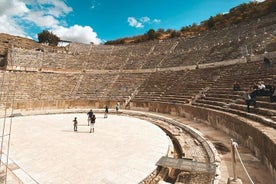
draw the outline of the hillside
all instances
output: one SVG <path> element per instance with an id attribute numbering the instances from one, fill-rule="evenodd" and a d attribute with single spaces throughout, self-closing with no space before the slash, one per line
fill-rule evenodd
<path id="1" fill-rule="evenodd" d="M 249 3 L 244 3 L 240 5 L 229 10 L 229 13 L 223 14 L 218 14 L 214 16 L 211 16 L 208 20 L 204 20 L 198 25 L 195 23 L 191 25 L 183 27 L 179 30 L 174 30 L 170 29 L 166 30 L 162 29 L 155 30 L 151 29 L 144 34 L 131 37 L 122 38 L 115 40 L 107 41 L 105 44 L 109 45 L 124 44 L 145 42 L 151 40 L 161 40 L 173 38 L 178 37 L 183 37 L 187 38 L 203 33 L 207 31 L 216 30 L 220 30 L 229 27 L 237 25 L 241 23 L 245 23 L 253 21 L 268 15 L 272 13 L 276 12 L 276 0 L 267 0 L 261 3 L 256 1 L 252 1 Z"/>
<path id="2" fill-rule="evenodd" d="M 0 56 L 3 56 L 8 48 L 12 46 L 13 45 L 15 47 L 20 47 L 28 49 L 31 49 L 35 47 L 39 47 L 42 45 L 30 39 L 17 36 L 13 36 L 8 34 L 2 33 L 0 33 Z"/>

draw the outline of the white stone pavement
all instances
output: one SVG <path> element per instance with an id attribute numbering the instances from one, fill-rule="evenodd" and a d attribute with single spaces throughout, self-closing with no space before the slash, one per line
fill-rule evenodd
<path id="1" fill-rule="evenodd" d="M 19 167 L 13 171 L 24 183 L 60 184 L 135 184 L 142 180 L 156 168 L 155 164 L 161 156 L 166 155 L 170 143 L 169 139 L 163 131 L 158 127 L 146 121 L 131 117 L 115 115 L 109 115 L 107 119 L 103 119 L 103 114 L 96 113 L 95 133 L 89 133 L 89 128 L 87 125 L 87 117 L 86 113 L 74 113 L 70 114 L 40 115 L 18 117 L 14 117 L 12 127 L 10 151 L 10 159 Z M 77 132 L 73 131 L 73 117 L 77 117 L 80 125 Z"/>

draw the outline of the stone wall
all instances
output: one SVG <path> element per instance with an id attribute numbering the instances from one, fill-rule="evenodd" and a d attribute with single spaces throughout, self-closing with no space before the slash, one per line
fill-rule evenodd
<path id="1" fill-rule="evenodd" d="M 212 126 L 226 133 L 235 139 L 239 143 L 243 144 L 251 150 L 253 154 L 261 160 L 267 167 L 274 178 L 276 179 L 276 140 L 275 129 L 259 123 L 245 119 L 237 115 L 232 114 L 214 110 L 188 105 L 177 105 L 162 103 L 132 102 L 130 108 L 136 110 L 141 110 L 145 111 L 165 113 L 172 114 L 185 117 L 193 120 L 203 122 Z"/>
<path id="2" fill-rule="evenodd" d="M 6 105 L 6 116 L 10 116 L 13 112 L 14 115 L 19 114 L 22 112 L 34 112 L 38 111 L 41 113 L 48 114 L 46 113 L 56 112 L 56 110 L 64 110 L 65 112 L 71 109 L 88 109 L 92 108 L 99 109 L 103 109 L 106 105 L 111 109 L 115 109 L 115 107 L 118 102 L 119 101 L 111 101 L 89 100 L 85 99 L 87 100 L 42 100 L 22 101 L 18 101 L 13 103 L 9 102 Z M 0 113 L 0 117 L 1 117 L 5 116 L 5 112 L 1 109 Z"/>

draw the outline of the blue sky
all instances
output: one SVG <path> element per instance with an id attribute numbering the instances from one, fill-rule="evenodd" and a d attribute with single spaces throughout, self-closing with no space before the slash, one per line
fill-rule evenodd
<path id="1" fill-rule="evenodd" d="M 179 30 L 183 27 L 195 23 L 199 23 L 204 20 L 219 13 L 226 13 L 232 8 L 242 3 L 247 3 L 252 0 L 0 0 L 0 32 L 20 36 L 27 37 L 36 40 L 37 34 L 43 30 L 47 30 L 51 31 L 62 39 L 67 40 L 85 43 L 93 42 L 97 44 L 110 40 L 126 37 L 130 37 L 146 33 L 150 29 L 157 29 L 162 28 L 166 30 L 171 29 Z"/>

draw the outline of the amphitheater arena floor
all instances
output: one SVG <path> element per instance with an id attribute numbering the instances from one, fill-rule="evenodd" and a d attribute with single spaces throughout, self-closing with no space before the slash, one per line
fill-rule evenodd
<path id="1" fill-rule="evenodd" d="M 89 133 L 89 128 L 87 125 L 87 115 L 84 113 L 74 113 L 70 114 L 40 115 L 17 117 L 13 118 L 9 163 L 15 165 L 16 169 L 12 171 L 25 183 L 61 184 L 85 184 L 92 183 L 99 184 L 103 183 L 118 184 L 137 183 L 143 179 L 156 168 L 155 164 L 160 158 L 166 154 L 170 143 L 169 139 L 163 131 L 158 127 L 144 120 L 125 116 L 109 115 L 108 118 L 103 118 L 103 114 L 96 114 L 95 133 Z M 78 118 L 79 124 L 77 133 L 73 131 L 73 121 L 74 116 Z M 8 175 L 7 183 L 14 183 L 15 180 Z"/>
<path id="2" fill-rule="evenodd" d="M 171 143 L 163 131 L 154 125 L 146 121 L 131 117 L 114 115 L 110 114 L 108 119 L 104 119 L 102 113 L 96 113 L 97 117 L 95 128 L 95 133 L 88 133 L 89 129 L 86 125 L 87 121 L 87 117 L 85 113 L 81 113 L 70 110 L 68 114 L 42 115 L 35 115 L 42 112 L 23 112 L 24 116 L 13 118 L 9 165 L 11 169 L 23 182 L 28 184 L 39 183 L 53 184 L 60 183 L 78 183 L 82 184 L 93 183 L 98 184 L 137 183 L 154 170 L 156 161 L 162 156 L 166 154 L 168 147 Z M 202 135 L 215 145 L 222 144 L 230 149 L 230 137 L 224 133 L 203 123 L 188 120 L 181 117 L 167 114 L 151 113 L 160 116 L 176 120 L 184 124 L 200 131 Z M 275 183 L 265 167 L 258 159 L 251 154 L 249 150 L 241 145 L 239 145 L 240 154 L 255 184 L 273 184 Z M 219 145 L 218 151 L 221 161 L 221 183 L 226 184 L 228 178 L 232 176 L 231 152 L 225 152 Z M 242 179 L 243 183 L 250 183 L 245 173 L 242 168 L 241 164 L 237 164 L 238 177 Z M 73 132 L 73 125 L 72 119 L 77 116 L 81 125 L 78 132 Z M 9 171 L 7 179 L 7 184 L 20 184 Z M 49 111 L 45 113 L 61 113 L 67 111 Z M 141 113 L 146 115 L 150 112 Z"/>

